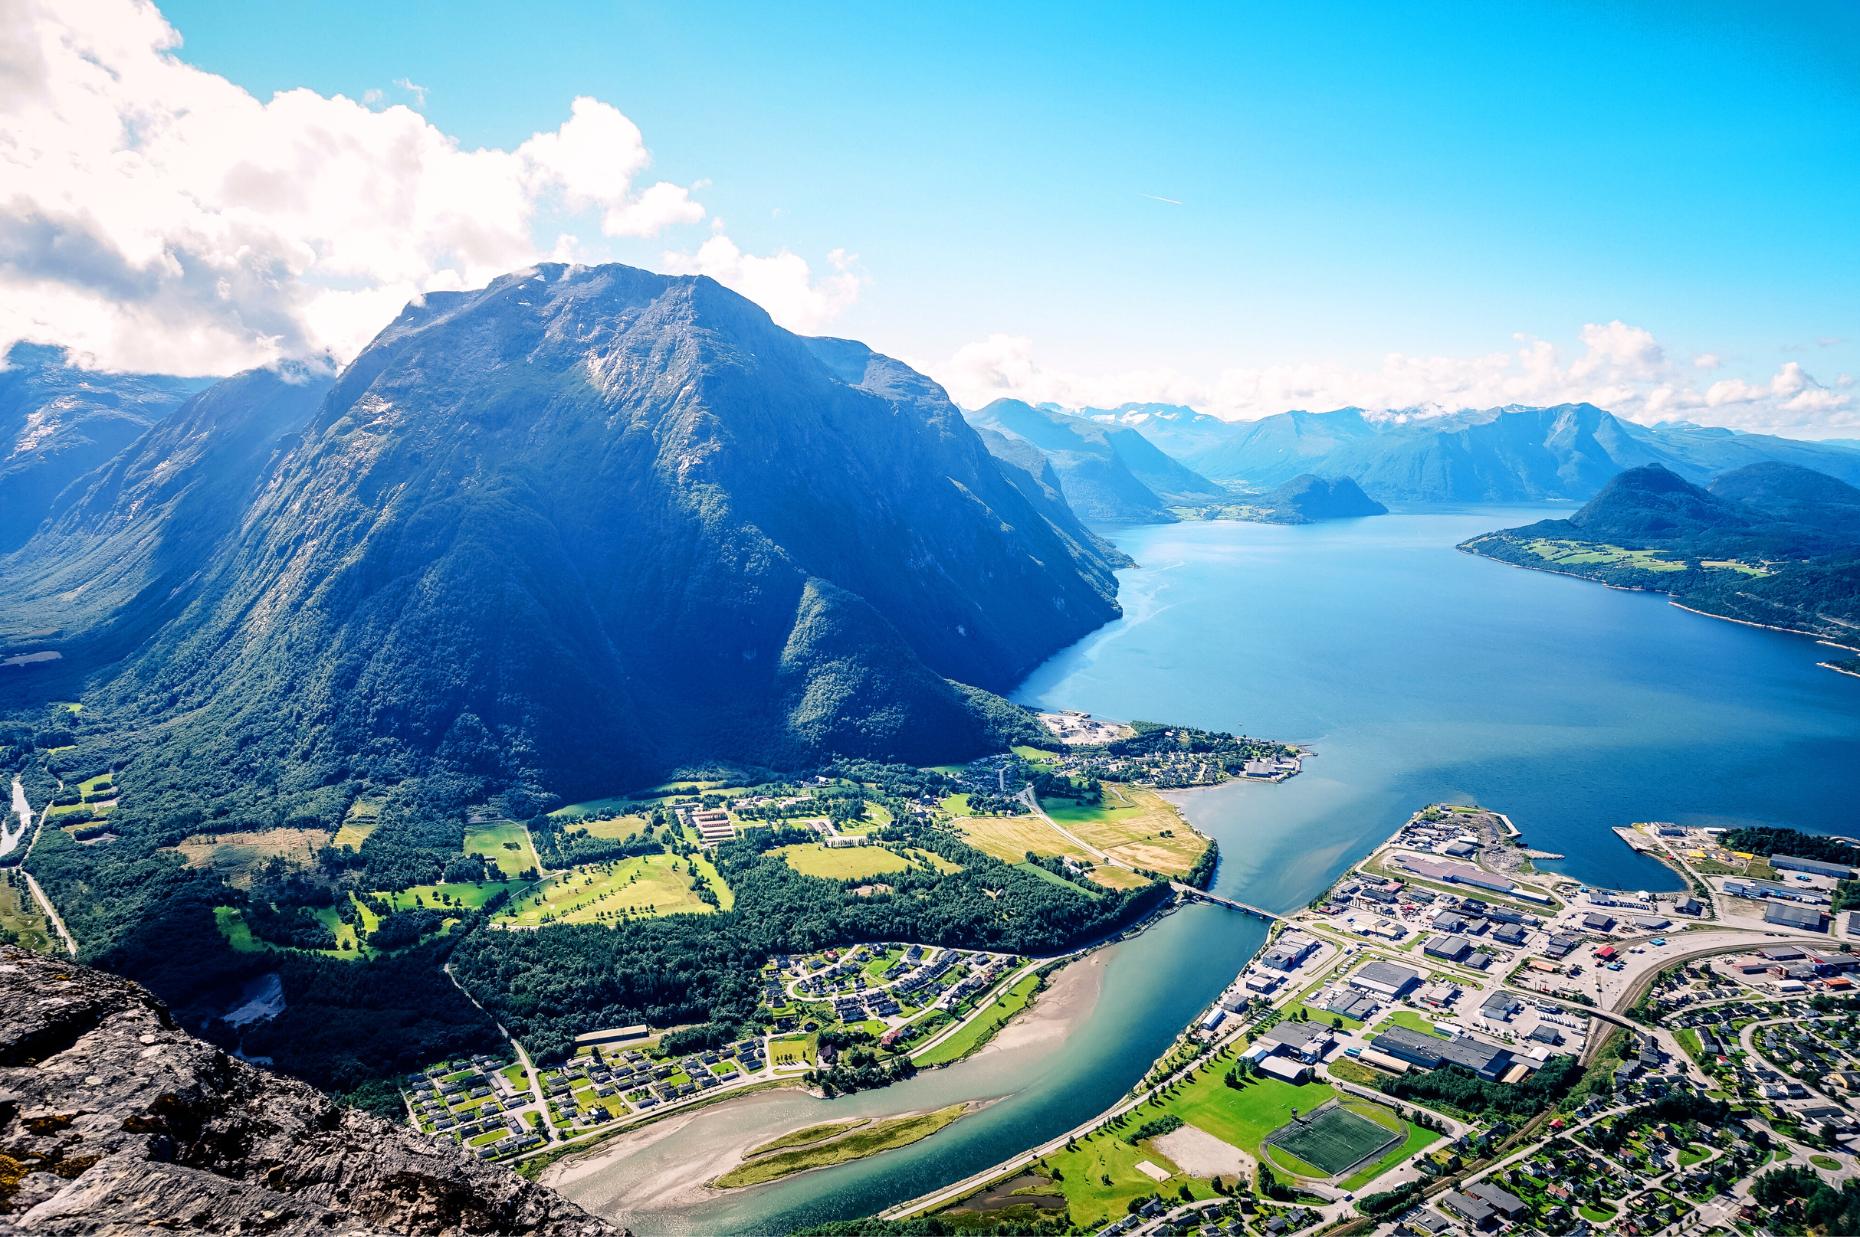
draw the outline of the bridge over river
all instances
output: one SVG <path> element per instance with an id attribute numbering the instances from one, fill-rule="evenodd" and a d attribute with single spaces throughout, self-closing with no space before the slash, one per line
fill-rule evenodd
<path id="1" fill-rule="evenodd" d="M 1253 916 L 1271 923 L 1289 922 L 1285 917 L 1248 903 L 1229 898 L 1173 880 L 1170 885 L 1183 900 L 1199 900 L 1227 907 Z"/>

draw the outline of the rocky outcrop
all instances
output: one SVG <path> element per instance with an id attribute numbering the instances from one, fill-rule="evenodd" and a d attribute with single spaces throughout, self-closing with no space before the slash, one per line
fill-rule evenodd
<path id="1" fill-rule="evenodd" d="M 55 958 L 0 946 L 0 1232 L 60 1234 L 230 1233 L 603 1235 L 619 1231 L 546 1189 L 390 1122 L 337 1104 L 308 1085 L 260 1070 L 186 1034 L 152 995 L 128 981 Z"/>

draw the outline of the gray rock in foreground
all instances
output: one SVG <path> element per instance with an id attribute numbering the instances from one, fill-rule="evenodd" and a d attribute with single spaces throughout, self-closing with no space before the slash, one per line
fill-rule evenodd
<path id="1" fill-rule="evenodd" d="M 248 1065 L 180 1030 L 156 998 L 129 981 L 62 960 L 0 946 L 0 1232 L 61 1234 L 228 1233 L 606 1235 L 620 1231 L 546 1189 L 395 1124 L 335 1103 L 310 1086 Z"/>

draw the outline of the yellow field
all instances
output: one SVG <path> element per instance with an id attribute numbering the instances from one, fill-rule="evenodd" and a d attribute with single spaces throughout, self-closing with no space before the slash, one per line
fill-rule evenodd
<path id="1" fill-rule="evenodd" d="M 796 871 L 805 875 L 835 880 L 864 880 L 883 875 L 907 870 L 910 864 L 904 857 L 884 847 L 870 846 L 832 848 L 820 843 L 800 843 L 777 848 L 773 852 Z"/>
<path id="2" fill-rule="evenodd" d="M 1100 865 L 1091 869 L 1086 875 L 1093 882 L 1108 888 L 1117 890 L 1137 888 L 1149 883 L 1147 878 L 1127 869 Z"/>
<path id="3" fill-rule="evenodd" d="M 575 823 L 564 827 L 568 833 L 578 832 L 606 840 L 619 841 L 634 837 L 650 825 L 646 817 L 638 815 L 621 815 Z"/>
<path id="4" fill-rule="evenodd" d="M 317 849 L 330 843 L 331 835 L 325 830 L 305 828 L 279 828 L 267 830 L 251 830 L 217 834 L 195 834 L 183 839 L 175 848 L 190 867 L 215 870 L 230 883 L 239 887 L 249 885 L 258 868 L 273 857 L 282 857 L 300 864 L 310 865 Z"/>
<path id="5" fill-rule="evenodd" d="M 1187 874 L 1206 848 L 1208 841 L 1193 830 L 1174 808 L 1153 791 L 1106 782 L 1103 805 L 1081 805 L 1062 799 L 1042 804 L 1055 821 L 1087 843 L 1132 866 L 1173 875 Z"/>
<path id="6" fill-rule="evenodd" d="M 956 818 L 952 824 L 972 846 L 1004 862 L 1014 863 L 1023 862 L 1029 851 L 1039 855 L 1091 860 L 1093 856 L 1058 832 L 1037 816 L 1031 814 L 1017 817 L 967 816 Z"/>
<path id="7" fill-rule="evenodd" d="M 623 915 L 667 915 L 677 913 L 709 913 L 716 908 L 698 899 L 692 881 L 693 863 L 670 854 L 650 854 L 606 864 L 583 865 L 558 874 L 516 896 L 496 916 L 497 922 L 529 928 L 547 923 L 585 923 L 611 921 Z M 721 881 L 705 861 L 699 860 L 695 870 L 708 875 L 722 902 L 730 901 Z"/>

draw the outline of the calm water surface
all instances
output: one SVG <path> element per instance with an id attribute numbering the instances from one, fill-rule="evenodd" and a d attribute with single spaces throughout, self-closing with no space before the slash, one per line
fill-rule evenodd
<path id="1" fill-rule="evenodd" d="M 1544 515 L 1518 508 L 1401 516 L 1297 528 L 1215 522 L 1124 530 L 1115 540 L 1142 565 L 1122 574 L 1124 617 L 1040 667 L 1018 694 L 1027 703 L 1085 709 L 1111 718 L 1168 720 L 1299 741 L 1318 751 L 1304 774 L 1280 786 L 1235 784 L 1187 796 L 1189 816 L 1222 845 L 1217 890 L 1276 910 L 1300 907 L 1425 802 L 1476 801 L 1508 812 L 1533 845 L 1569 855 L 1558 867 L 1589 882 L 1631 888 L 1676 888 L 1670 872 L 1628 850 L 1608 829 L 1635 820 L 1780 823 L 1823 832 L 1853 832 L 1860 787 L 1860 682 L 1817 668 L 1814 642 L 1690 615 L 1656 598 L 1474 559 L 1452 549 L 1466 537 Z M 1109 952 L 1097 1001 L 1057 1053 L 989 1053 L 883 1091 L 830 1102 L 795 1095 L 722 1108 L 566 1192 L 642 1233 L 778 1233 L 803 1224 L 861 1215 L 958 1179 L 1067 1129 L 1113 1103 L 1254 951 L 1264 934 L 1255 920 L 1205 906 L 1184 910 Z M 629 1206 L 628 1186 L 702 1151 L 729 1123 L 749 1119 L 776 1129 L 999 1096 L 991 1107 L 908 1149 L 667 1212 Z"/>

